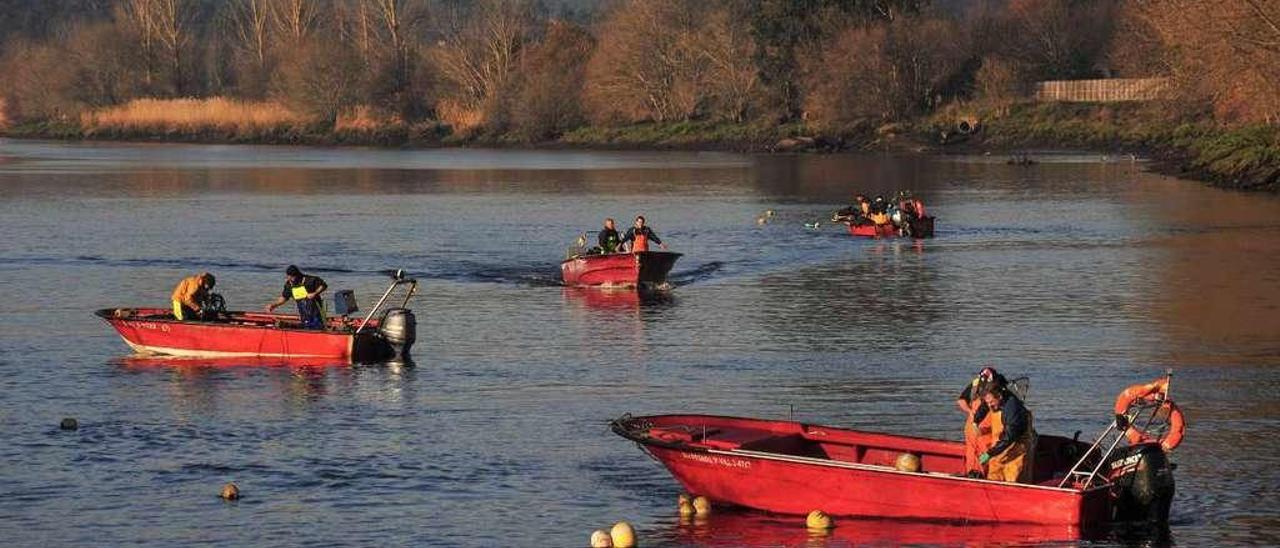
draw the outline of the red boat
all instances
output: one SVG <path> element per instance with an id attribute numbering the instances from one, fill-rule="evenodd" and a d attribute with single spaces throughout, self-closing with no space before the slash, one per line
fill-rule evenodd
<path id="1" fill-rule="evenodd" d="M 924 217 L 908 221 L 908 230 L 900 234 L 899 229 L 892 224 L 879 225 L 871 224 L 859 224 L 847 223 L 850 233 L 855 237 L 878 238 L 888 238 L 900 236 L 918 238 L 932 238 L 934 234 L 934 217 Z"/>
<path id="2" fill-rule="evenodd" d="M 888 238 L 898 236 L 897 229 L 893 225 L 887 224 L 882 225 L 868 224 L 849 224 L 848 227 L 851 235 L 860 237 L 875 238 Z"/>
<path id="3" fill-rule="evenodd" d="M 600 286 L 623 287 L 661 286 L 666 283 L 667 276 L 681 254 L 672 252 L 658 251 L 645 251 L 633 253 L 588 254 L 574 256 L 560 263 L 564 285 L 573 286 Z"/>
<path id="4" fill-rule="evenodd" d="M 337 360 L 346 363 L 365 363 L 406 359 L 416 338 L 416 317 L 405 307 L 416 290 L 417 281 L 397 272 L 395 279 L 374 308 L 364 318 L 349 318 L 346 314 L 328 319 L 323 329 L 305 329 L 297 315 L 219 310 L 205 320 L 177 320 L 169 309 L 153 308 L 110 308 L 98 310 L 94 313 L 115 329 L 129 346 L 141 354 L 202 358 L 263 358 Z M 393 291 L 402 284 L 409 287 L 401 306 L 383 309 Z M 353 300 L 343 312 L 348 313 L 356 311 Z"/>
<path id="5" fill-rule="evenodd" d="M 1104 453 L 1102 440 L 1117 435 L 1110 427 L 1093 446 L 1069 438 L 1041 435 L 1037 439 L 1032 484 L 1009 483 L 964 477 L 963 443 L 790 422 L 705 415 L 663 415 L 640 417 L 624 416 L 610 425 L 615 433 L 635 442 L 670 471 L 688 492 L 708 497 L 714 502 L 784 514 L 802 515 L 817 509 L 836 516 L 960 522 L 1009 523 L 1081 527 L 1104 523 L 1122 515 L 1166 522 L 1173 489 L 1171 466 L 1159 444 L 1143 443 L 1117 451 L 1114 444 Z M 920 471 L 901 471 L 894 463 L 905 452 L 919 457 Z"/>

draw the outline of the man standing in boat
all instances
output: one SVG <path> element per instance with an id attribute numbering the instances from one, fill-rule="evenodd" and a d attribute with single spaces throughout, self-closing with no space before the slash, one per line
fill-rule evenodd
<path id="1" fill-rule="evenodd" d="M 280 296 L 266 307 L 269 312 L 291 299 L 296 302 L 300 319 L 304 328 L 319 329 L 323 328 L 324 318 L 324 305 L 321 295 L 327 288 L 325 281 L 318 277 L 309 275 L 304 275 L 297 266 L 291 265 L 286 269 L 286 280 Z"/>
<path id="2" fill-rule="evenodd" d="M 615 227 L 615 221 L 611 218 L 606 218 L 604 222 L 604 227 L 598 234 L 598 244 L 602 253 L 608 254 L 618 252 L 621 244 L 621 238 Z"/>
<path id="3" fill-rule="evenodd" d="M 966 473 L 969 477 L 986 477 L 985 467 L 978 462 L 979 456 L 991 447 L 991 416 L 988 412 L 986 419 L 978 423 L 973 420 L 979 408 L 984 406 L 980 395 L 993 382 L 1004 383 L 1004 378 L 992 366 L 984 366 L 973 380 L 966 384 L 956 401 L 957 406 L 966 414 L 964 430 L 965 456 L 964 462 Z"/>
<path id="4" fill-rule="evenodd" d="M 215 285 L 216 281 L 214 276 L 207 272 L 185 278 L 176 286 L 171 295 L 174 315 L 177 320 L 200 320 L 204 311 L 202 305 L 208 297 L 210 291 Z"/>
<path id="5" fill-rule="evenodd" d="M 978 457 L 979 464 L 987 466 L 987 480 L 1026 483 L 1030 482 L 1033 463 L 1035 434 L 1032 423 L 1032 416 L 1019 398 L 1010 392 L 1006 382 L 994 381 L 981 391 L 981 398 L 984 405 L 975 412 L 973 421 L 979 424 L 990 416 L 991 438 L 997 441 Z"/>
<path id="6" fill-rule="evenodd" d="M 648 251 L 650 241 L 659 245 L 664 251 L 668 248 L 649 227 L 645 225 L 646 219 L 642 216 L 637 216 L 633 228 L 629 229 L 619 245 L 630 243 L 629 251 L 635 253 Z"/>

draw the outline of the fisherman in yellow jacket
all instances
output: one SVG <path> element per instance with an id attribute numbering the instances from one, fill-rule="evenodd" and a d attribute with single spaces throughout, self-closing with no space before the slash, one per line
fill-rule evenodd
<path id="1" fill-rule="evenodd" d="M 979 456 L 979 463 L 987 467 L 987 480 L 1024 483 L 1030 483 L 1033 467 L 1034 445 L 1035 438 L 1032 415 L 1017 396 L 1009 391 L 1006 383 L 997 381 L 988 385 L 982 392 L 982 400 L 985 405 L 974 413 L 973 422 L 979 424 L 990 415 L 991 439 L 995 440 L 991 447 Z"/>
<path id="2" fill-rule="evenodd" d="M 210 291 L 215 285 L 216 281 L 214 276 L 207 272 L 185 278 L 176 286 L 172 293 L 173 314 L 177 320 L 199 320 L 202 313 L 202 304 L 208 296 Z"/>

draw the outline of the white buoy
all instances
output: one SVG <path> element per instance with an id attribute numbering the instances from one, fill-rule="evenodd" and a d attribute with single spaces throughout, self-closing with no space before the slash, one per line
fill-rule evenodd
<path id="1" fill-rule="evenodd" d="M 597 530 L 592 533 L 590 540 L 590 544 L 591 548 L 613 548 L 613 543 L 610 534 L 602 530 Z"/>

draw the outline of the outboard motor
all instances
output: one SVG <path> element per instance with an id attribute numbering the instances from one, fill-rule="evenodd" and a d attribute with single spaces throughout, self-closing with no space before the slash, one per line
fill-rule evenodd
<path id="1" fill-rule="evenodd" d="M 394 359 L 399 360 L 408 359 L 410 350 L 416 339 L 416 318 L 412 311 L 405 308 L 392 308 L 388 309 L 379 325 L 379 333 L 385 341 L 389 343 L 394 352 Z"/>
<path id="2" fill-rule="evenodd" d="M 1141 443 L 1117 452 L 1108 465 L 1109 477 L 1114 480 L 1115 512 L 1114 520 L 1126 522 L 1145 522 L 1151 524 L 1167 524 L 1175 488 L 1173 473 L 1174 466 L 1159 443 Z"/>

